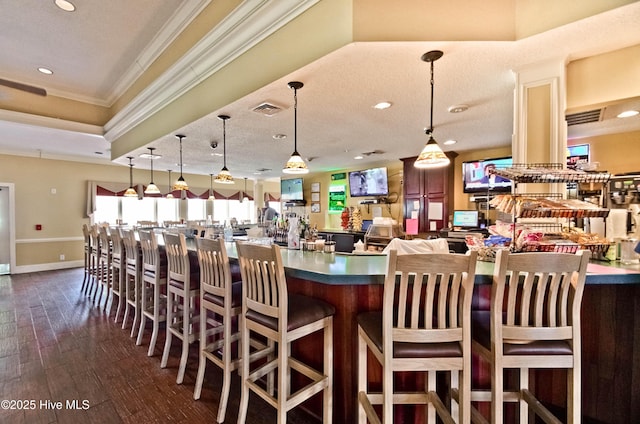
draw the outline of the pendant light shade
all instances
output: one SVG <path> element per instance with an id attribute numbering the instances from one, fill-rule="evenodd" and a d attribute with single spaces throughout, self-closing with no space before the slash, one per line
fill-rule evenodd
<path id="1" fill-rule="evenodd" d="M 439 59 L 443 55 L 442 51 L 435 50 L 426 53 L 420 58 L 424 61 L 430 63 L 431 79 L 430 78 L 431 92 L 430 119 L 430 127 L 424 132 L 429 136 L 429 140 L 414 163 L 414 166 L 418 168 L 435 168 L 449 165 L 450 161 L 438 145 L 432 135 L 433 131 L 433 110 L 434 88 L 434 67 L 433 62 Z"/>
<path id="2" fill-rule="evenodd" d="M 208 200 L 212 200 L 211 201 L 215 200 L 215 198 L 213 190 L 213 175 L 215 174 L 210 174 L 210 189 L 209 196 Z"/>
<path id="3" fill-rule="evenodd" d="M 149 150 L 149 154 L 151 166 L 151 180 L 144 192 L 146 194 L 150 194 L 154 195 L 161 194 L 160 190 L 159 189 L 155 184 L 153 181 L 153 162 L 154 156 L 153 152 L 156 148 L 150 147 L 147 149 Z"/>
<path id="4" fill-rule="evenodd" d="M 132 161 L 133 157 L 130 156 L 126 158 L 129 159 L 130 175 L 130 187 L 125 191 L 124 196 L 125 197 L 138 197 L 138 194 L 136 190 L 133 186 L 132 170 L 133 166 Z"/>
<path id="5" fill-rule="evenodd" d="M 171 185 L 171 170 L 168 170 L 168 178 L 169 184 L 168 186 L 170 191 L 167 193 L 166 198 L 171 199 L 175 198 L 174 197 L 171 190 L 172 190 Z"/>
<path id="6" fill-rule="evenodd" d="M 289 87 L 294 90 L 294 151 L 283 169 L 283 173 L 290 174 L 305 174 L 309 172 L 306 164 L 300 155 L 297 150 L 297 90 L 303 87 L 303 83 L 301 82 L 294 81 L 288 83 Z"/>
<path id="7" fill-rule="evenodd" d="M 233 178 L 230 173 L 226 166 L 226 121 L 231 118 L 226 115 L 219 115 L 218 118 L 222 120 L 223 124 L 223 167 L 216 177 L 215 180 L 216 183 L 229 184 L 233 184 L 234 182 Z"/>
<path id="8" fill-rule="evenodd" d="M 183 169 L 182 146 L 182 141 L 184 137 L 186 136 L 179 134 L 175 136 L 179 139 L 180 169 L 180 175 L 178 179 L 174 185 L 173 186 L 173 190 L 188 190 L 188 186 L 183 177 L 182 173 Z"/>

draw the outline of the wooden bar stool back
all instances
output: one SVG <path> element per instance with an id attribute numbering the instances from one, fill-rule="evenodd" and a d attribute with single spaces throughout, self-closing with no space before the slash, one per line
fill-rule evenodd
<path id="1" fill-rule="evenodd" d="M 335 311 L 333 305 L 311 297 L 287 293 L 287 284 L 279 246 L 275 245 L 269 246 L 236 242 L 242 279 L 243 300 L 241 324 L 242 366 L 241 370 L 242 386 L 238 423 L 245 423 L 250 390 L 257 394 L 277 410 L 277 424 L 286 423 L 286 412 L 318 393 L 323 392 L 323 423 L 332 423 L 333 317 Z M 321 330 L 323 334 L 323 370 L 319 371 L 291 356 L 291 345 L 294 341 Z M 265 361 L 256 366 L 254 360 L 261 357 L 255 350 L 250 358 L 250 340 L 254 334 L 269 339 L 269 346 L 264 349 Z M 292 393 L 291 376 L 293 371 L 307 379 L 306 385 Z M 273 377 L 277 385 L 274 393 Z M 262 377 L 268 377 L 265 385 Z"/>
<path id="2" fill-rule="evenodd" d="M 131 330 L 130 337 L 134 337 L 139 327 L 140 316 L 141 312 L 140 301 L 142 258 L 141 249 L 136 240 L 134 230 L 122 230 L 122 235 L 125 252 L 125 262 L 124 291 L 125 307 L 122 326 L 122 330 L 126 328 L 129 315 L 133 309 L 133 320 Z"/>
<path id="3" fill-rule="evenodd" d="M 433 253 L 398 255 L 396 250 L 389 250 L 388 255 L 387 273 L 385 278 L 382 311 L 370 311 L 358 315 L 358 378 L 359 422 L 393 423 L 393 404 L 427 404 L 428 422 L 435 423 L 436 413 L 444 423 L 470 423 L 471 359 L 471 335 L 470 316 L 476 264 L 476 251 L 468 255 L 444 253 Z M 395 372 L 426 372 L 424 389 L 416 392 L 394 392 L 394 376 Z M 382 393 L 371 391 L 368 385 L 368 350 L 382 366 Z M 436 375 L 438 371 L 450 371 L 451 393 L 451 410 L 447 409 L 436 391 Z M 372 405 L 382 405 L 382 422 Z"/>
<path id="4" fill-rule="evenodd" d="M 90 282 L 87 289 L 87 293 L 95 302 L 95 299 L 100 283 L 99 284 L 101 269 L 100 270 L 101 258 L 101 251 L 98 225 L 92 225 L 89 229 L 90 238 L 91 240 L 90 259 L 92 271 Z"/>
<path id="5" fill-rule="evenodd" d="M 182 350 L 176 383 L 181 384 L 184 378 L 189 352 L 189 346 L 198 339 L 199 334 L 197 330 L 199 321 L 199 311 L 196 300 L 200 295 L 199 267 L 196 254 L 190 256 L 186 243 L 185 234 L 164 233 L 164 237 L 167 262 L 167 280 L 166 337 L 161 363 L 161 368 L 166 368 L 168 360 L 172 341 L 174 336 L 182 342 Z"/>
<path id="6" fill-rule="evenodd" d="M 166 300 L 167 266 L 166 254 L 160 249 L 154 231 L 138 231 L 142 255 L 142 278 L 140 292 L 141 321 L 136 342 L 137 345 L 141 345 L 147 319 L 152 322 L 152 333 L 148 351 L 148 356 L 153 356 L 156 343 L 159 332 L 160 323 L 166 321 Z"/>
<path id="7" fill-rule="evenodd" d="M 211 361 L 223 371 L 223 382 L 217 416 L 217 423 L 224 422 L 229 395 L 231 379 L 231 373 L 240 367 L 239 351 L 234 355 L 233 346 L 239 343 L 240 336 L 238 319 L 242 308 L 242 299 L 241 282 L 232 283 L 229 260 L 223 238 L 216 239 L 196 238 L 197 249 L 200 268 L 200 339 L 199 367 L 194 392 L 194 399 L 200 399 L 207 361 Z"/>
<path id="8" fill-rule="evenodd" d="M 99 251 L 100 255 L 99 264 L 99 272 L 100 294 L 98 298 L 98 304 L 100 304 L 103 293 L 105 296 L 105 302 L 104 307 L 106 309 L 110 294 L 112 281 L 111 276 L 112 254 L 111 237 L 107 227 L 103 225 L 99 225 L 98 227 L 99 244 L 100 248 Z"/>
<path id="9" fill-rule="evenodd" d="M 519 402 L 520 423 L 529 422 L 530 415 L 537 414 L 549 423 L 561 423 L 534 396 L 530 390 L 529 370 L 539 368 L 567 368 L 567 423 L 581 423 L 581 374 L 580 309 L 590 251 L 580 251 L 576 254 L 562 253 L 526 253 L 512 254 L 502 250 L 496 257 L 491 300 L 491 311 L 473 312 L 473 348 L 491 365 L 492 375 L 491 398 L 487 399 L 486 393 L 473 391 L 472 401 L 492 401 L 491 420 L 494 424 L 504 422 L 503 402 Z M 506 391 L 504 385 L 504 369 L 517 369 L 519 373 L 519 385 L 515 391 Z"/>
<path id="10" fill-rule="evenodd" d="M 126 265 L 125 260 L 125 251 L 121 234 L 121 230 L 119 228 L 115 228 L 110 231 L 111 237 L 112 254 L 111 263 L 111 284 L 110 295 L 111 301 L 109 305 L 109 315 L 117 296 L 117 307 L 114 320 L 117 324 L 125 299 L 124 300 L 125 284 L 125 269 Z"/>
<path id="11" fill-rule="evenodd" d="M 94 270 L 93 264 L 91 258 L 91 251 L 92 247 L 91 238 L 90 228 L 87 224 L 83 224 L 82 227 L 84 242 L 84 273 L 83 282 L 81 288 L 81 292 L 86 293 L 90 283 Z"/>

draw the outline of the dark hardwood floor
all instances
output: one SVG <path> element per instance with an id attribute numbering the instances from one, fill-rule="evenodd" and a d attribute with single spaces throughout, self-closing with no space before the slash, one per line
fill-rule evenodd
<path id="1" fill-rule="evenodd" d="M 113 321 L 115 307 L 110 315 L 80 291 L 83 275 L 82 269 L 0 276 L 0 399 L 2 403 L 0 423 L 209 423 L 215 423 L 222 375 L 215 365 L 208 365 L 201 400 L 193 401 L 193 391 L 198 363 L 197 343 L 192 346 L 184 382 L 181 386 L 175 383 L 180 348 L 175 340 L 168 367 L 161 370 L 159 363 L 165 335 L 162 330 L 153 357 L 146 356 L 151 330 L 146 330 L 143 345 L 137 347 L 127 331 Z M 275 410 L 253 394 L 250 399 L 247 424 L 275 423 Z M 239 399 L 239 380 L 236 373 L 233 381 L 225 423 L 236 423 Z M 288 414 L 289 422 L 296 424 L 317 423 L 298 408 Z"/>

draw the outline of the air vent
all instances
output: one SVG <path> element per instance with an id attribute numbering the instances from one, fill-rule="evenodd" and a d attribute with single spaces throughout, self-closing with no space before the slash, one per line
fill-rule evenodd
<path id="1" fill-rule="evenodd" d="M 603 109 L 596 109 L 588 111 L 566 115 L 566 121 L 568 126 L 578 125 L 583 124 L 595 122 L 600 122 Z"/>
<path id="2" fill-rule="evenodd" d="M 363 154 L 361 155 L 368 156 L 373 155 L 377 155 L 384 154 L 385 152 L 381 150 L 377 149 L 376 150 L 368 152 L 361 153 Z"/>
<path id="3" fill-rule="evenodd" d="M 272 116 L 282 111 L 282 108 L 276 105 L 266 102 L 264 102 L 253 108 L 252 111 L 266 116 Z"/>

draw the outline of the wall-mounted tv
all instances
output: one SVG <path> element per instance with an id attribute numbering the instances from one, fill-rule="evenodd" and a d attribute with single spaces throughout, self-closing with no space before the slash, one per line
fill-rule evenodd
<path id="1" fill-rule="evenodd" d="M 512 182 L 510 180 L 494 174 L 489 174 L 488 170 L 493 167 L 496 168 L 503 168 L 512 166 L 512 157 L 503 157 L 490 159 L 473 161 L 467 161 L 463 162 L 463 189 L 464 193 L 484 193 L 511 192 Z"/>
<path id="2" fill-rule="evenodd" d="M 567 167 L 571 169 L 572 168 L 574 169 L 581 164 L 587 163 L 590 161 L 589 150 L 590 144 L 581 144 L 579 145 L 567 146 Z"/>
<path id="3" fill-rule="evenodd" d="M 387 167 L 380 167 L 378 168 L 374 168 L 349 172 L 349 188 L 351 197 L 382 196 L 388 195 Z"/>
<path id="4" fill-rule="evenodd" d="M 295 178 L 293 179 L 287 179 L 281 180 L 281 201 L 285 202 L 290 201 L 299 201 L 304 200 L 303 189 L 303 178 Z"/>

